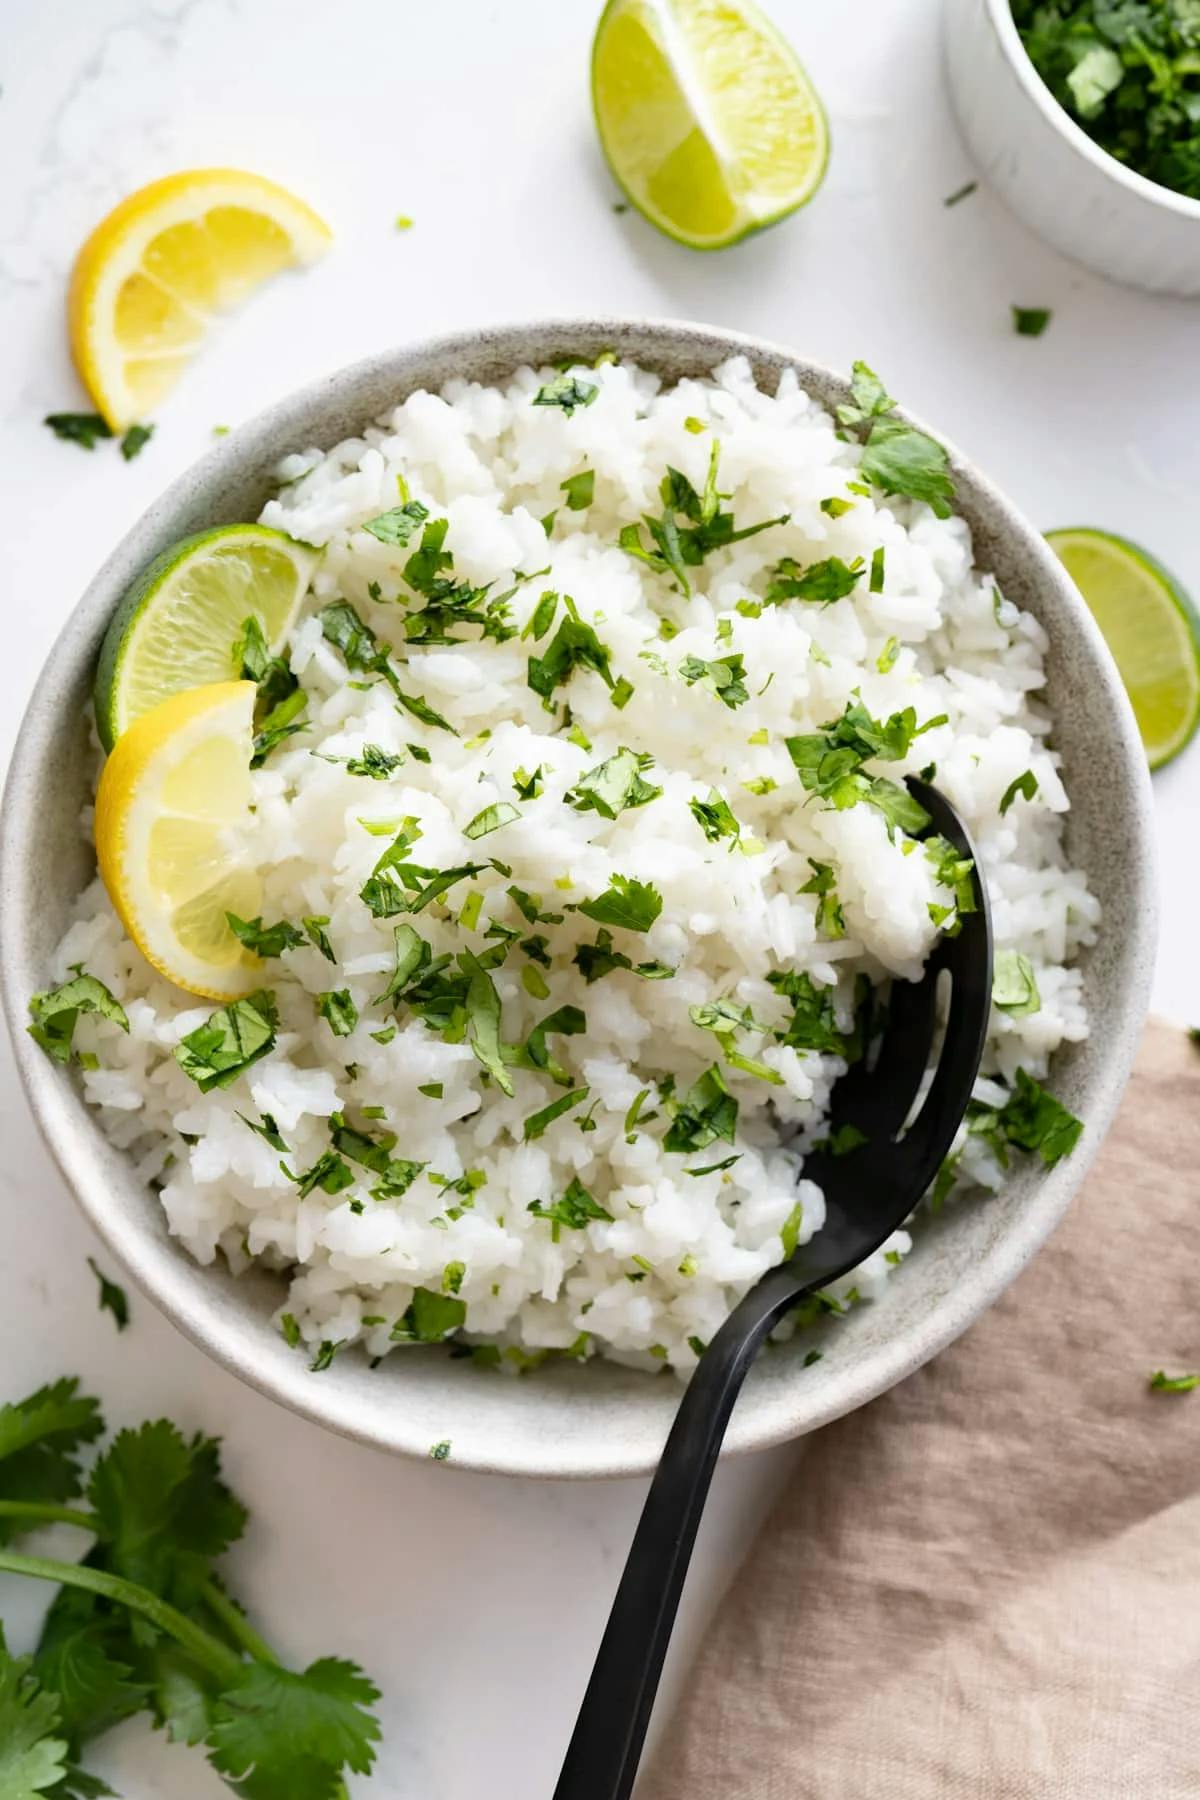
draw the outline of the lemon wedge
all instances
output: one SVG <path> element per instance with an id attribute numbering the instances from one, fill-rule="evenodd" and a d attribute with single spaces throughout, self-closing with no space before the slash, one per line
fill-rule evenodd
<path id="1" fill-rule="evenodd" d="M 256 684 L 241 681 L 210 684 L 171 696 L 130 724 L 119 738 L 102 771 L 95 808 L 95 841 L 100 872 L 115 908 L 132 939 L 152 965 L 176 985 L 207 998 L 225 1000 L 249 993 L 260 983 L 262 962 L 243 947 L 227 924 L 227 912 L 250 919 L 260 910 L 261 882 L 251 853 L 252 745 Z"/>
<path id="2" fill-rule="evenodd" d="M 317 261 L 331 243 L 331 230 L 311 208 L 282 187 L 252 173 L 228 168 L 179 172 L 143 187 L 120 203 L 94 230 L 77 257 L 71 280 L 68 307 L 71 349 L 80 375 L 109 426 L 118 433 L 152 412 L 201 345 L 216 314 L 232 307 L 281 269 Z"/>

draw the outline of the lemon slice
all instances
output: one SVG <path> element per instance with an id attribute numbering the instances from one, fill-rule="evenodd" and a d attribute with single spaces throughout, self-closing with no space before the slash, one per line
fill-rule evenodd
<path id="1" fill-rule="evenodd" d="M 120 738 L 103 769 L 96 798 L 95 841 L 100 872 L 117 913 L 142 954 L 169 980 L 193 993 L 222 1001 L 249 993 L 259 984 L 262 963 L 243 947 L 228 927 L 226 912 L 250 919 L 260 911 L 261 882 L 251 854 L 251 752 L 256 686 L 250 682 L 223 682 L 174 695 L 133 723 Z"/>
<path id="2" fill-rule="evenodd" d="M 174 693 L 237 676 L 233 652 L 249 616 L 257 617 L 271 653 L 280 650 L 298 610 L 321 553 L 279 532 L 256 524 L 215 527 L 179 541 L 153 561 L 124 595 L 110 623 L 101 648 L 95 684 L 97 726 L 104 747 L 109 750 L 132 722 Z"/>
<path id="3" fill-rule="evenodd" d="M 1082 527 L 1051 531 L 1046 538 L 1075 582 L 1107 642 L 1130 699 L 1152 770 L 1162 767 L 1182 750 L 1200 726 L 1200 616 L 1174 578 L 1144 550 L 1117 535 Z"/>
<path id="4" fill-rule="evenodd" d="M 695 249 L 721 249 L 782 218 L 808 202 L 821 183 L 828 160 L 829 132 L 822 105 L 790 46 L 750 0 L 610 0 L 596 31 L 592 62 L 593 105 L 601 143 L 613 174 L 635 206 L 665 233 Z"/>
<path id="5" fill-rule="evenodd" d="M 332 242 L 328 226 L 305 203 L 281 187 L 255 174 L 229 169 L 183 171 L 150 184 L 124 199 L 95 229 L 77 256 L 70 285 L 68 312 L 71 349 L 81 377 L 110 427 L 118 433 L 152 412 L 202 344 L 215 314 L 232 307 L 279 270 L 316 261 Z"/>

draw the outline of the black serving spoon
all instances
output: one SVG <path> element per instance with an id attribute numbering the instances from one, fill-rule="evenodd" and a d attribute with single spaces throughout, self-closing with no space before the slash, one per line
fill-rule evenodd
<path id="1" fill-rule="evenodd" d="M 830 1132 L 852 1125 L 868 1140 L 848 1156 L 813 1151 L 803 1169 L 824 1191 L 827 1217 L 820 1231 L 785 1263 L 768 1272 L 740 1302 L 704 1353 L 681 1402 L 642 1513 L 557 1786 L 553 1800 L 629 1800 L 698 1527 L 725 1432 L 743 1381 L 769 1333 L 799 1301 L 856 1267 L 902 1225 L 933 1180 L 964 1117 L 982 1055 L 988 1022 L 992 981 L 992 947 L 987 895 L 975 865 L 976 912 L 961 914 L 958 935 L 941 937 L 918 983 L 893 983 L 877 1055 L 859 1062 L 835 1085 Z M 937 832 L 974 863 L 974 849 L 959 816 L 937 790 L 911 777 L 907 786 L 931 817 L 927 832 Z M 937 1048 L 938 990 L 944 973 L 950 980 L 944 1031 Z M 910 1116 L 937 1047 L 935 1071 L 915 1117 Z"/>

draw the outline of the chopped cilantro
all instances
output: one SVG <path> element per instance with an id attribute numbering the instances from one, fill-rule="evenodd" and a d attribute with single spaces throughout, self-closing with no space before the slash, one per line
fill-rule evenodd
<path id="1" fill-rule="evenodd" d="M 569 1091 L 559 1096 L 545 1107 L 525 1119 L 523 1129 L 523 1141 L 527 1142 L 540 1138 L 551 1123 L 582 1102 L 590 1094 L 587 1086 Z"/>
<path id="2" fill-rule="evenodd" d="M 543 656 L 529 658 L 527 668 L 527 683 L 549 708 L 554 690 L 570 681 L 576 668 L 589 668 L 599 675 L 611 691 L 615 687 L 610 667 L 610 651 L 600 641 L 593 627 L 581 620 L 570 596 L 563 596 L 567 613 L 560 623 Z"/>
<path id="3" fill-rule="evenodd" d="M 1014 1017 L 1032 1015 L 1041 1010 L 1041 1001 L 1034 970 L 1028 958 L 1020 952 L 1011 948 L 996 951 L 994 961 L 992 999 L 994 1005 Z"/>
<path id="4" fill-rule="evenodd" d="M 845 515 L 849 511 L 853 509 L 854 502 L 838 496 L 831 496 L 820 500 L 820 510 L 827 516 L 835 519 Z"/>
<path id="5" fill-rule="evenodd" d="M 71 979 L 57 987 L 33 995 L 29 1002 L 31 1022 L 27 1029 L 34 1039 L 50 1057 L 63 1064 L 70 1062 L 75 1028 L 80 1013 L 90 1013 L 105 1018 L 125 1032 L 130 1031 L 126 1012 L 105 984 L 95 977 L 84 973 L 81 965 L 75 965 Z"/>
<path id="6" fill-rule="evenodd" d="M 252 1131 L 263 1138 L 270 1146 L 281 1154 L 288 1155 L 288 1147 L 281 1134 L 274 1116 L 267 1113 L 263 1114 L 260 1122 L 256 1123 L 248 1118 L 244 1114 L 238 1113 L 239 1119 Z"/>
<path id="7" fill-rule="evenodd" d="M 102 416 L 96 413 L 64 413 L 48 414 L 43 421 L 61 440 L 74 443 L 89 451 L 93 450 L 97 441 L 112 438 L 114 433 Z"/>
<path id="8" fill-rule="evenodd" d="M 301 716 L 307 707 L 307 697 L 303 689 L 297 686 L 288 696 L 273 707 L 258 724 L 253 741 L 251 768 L 261 767 L 274 749 L 290 737 L 307 729 L 307 723 Z"/>
<path id="9" fill-rule="evenodd" d="M 432 1445 L 429 1454 L 430 1459 L 439 1462 L 447 1461 L 451 1454 L 451 1440 L 442 1440 Z"/>
<path id="10" fill-rule="evenodd" d="M 740 654 L 734 654 L 721 659 L 708 661 L 692 656 L 686 657 L 679 666 L 679 673 L 687 685 L 702 687 L 720 699 L 731 711 L 748 700 L 749 694 L 744 681 L 744 657 Z"/>
<path id="11" fill-rule="evenodd" d="M 943 446 L 896 415 L 893 401 L 877 377 L 862 361 L 855 361 L 852 372 L 852 404 L 837 407 L 838 420 L 845 430 L 858 432 L 862 444 L 861 471 L 864 478 L 887 494 L 925 501 L 939 518 L 949 517 L 956 490 L 949 472 L 949 459 Z"/>
<path id="12" fill-rule="evenodd" d="M 708 841 L 713 842 L 729 839 L 731 851 L 737 846 L 741 835 L 741 825 L 724 798 L 714 786 L 709 789 L 707 798 L 703 800 L 695 796 L 688 801 L 689 809 Z"/>
<path id="13" fill-rule="evenodd" d="M 613 938 L 608 930 L 600 929 L 594 945 L 581 944 L 576 949 L 572 959 L 589 985 L 616 970 L 625 970 L 645 979 L 655 980 L 672 978 L 677 971 L 658 961 L 648 961 L 636 964 L 626 955 L 613 949 Z"/>
<path id="14" fill-rule="evenodd" d="M 123 1332 L 129 1324 L 130 1314 L 128 1298 L 123 1288 L 106 1277 L 93 1258 L 89 1256 L 87 1262 L 98 1283 L 99 1289 L 98 1303 L 100 1310 L 110 1312 L 115 1322 L 118 1332 Z"/>
<path id="15" fill-rule="evenodd" d="M 465 1322 L 467 1314 L 466 1304 L 455 1296 L 437 1293 L 423 1287 L 417 1287 L 414 1291 L 411 1303 L 392 1329 L 391 1336 L 394 1341 L 408 1341 L 426 1343 L 440 1342 L 459 1329 Z"/>
<path id="16" fill-rule="evenodd" d="M 443 1098 L 444 1087 L 442 1082 L 438 1081 L 419 1085 L 417 1091 L 424 1096 L 434 1099 L 439 1099 Z"/>
<path id="17" fill-rule="evenodd" d="M 342 654 L 348 669 L 381 676 L 391 688 L 398 706 L 422 722 L 456 735 L 453 727 L 420 696 L 410 694 L 402 688 L 388 649 L 380 644 L 372 630 L 344 598 L 327 606 L 318 614 L 324 638 Z M 424 536 L 428 538 L 430 527 L 426 525 Z M 410 558 L 406 573 L 415 558 Z"/>
<path id="18" fill-rule="evenodd" d="M 943 199 L 943 206 L 949 208 L 957 204 L 977 191 L 978 185 L 977 180 L 970 180 Z"/>
<path id="19" fill-rule="evenodd" d="M 704 490 L 699 493 L 688 478 L 670 465 L 659 487 L 664 511 L 659 519 L 644 514 L 640 525 L 628 524 L 619 531 L 619 547 L 657 572 L 671 573 L 685 597 L 692 592 L 686 568 L 699 566 L 710 552 L 754 536 L 776 524 L 786 523 L 790 515 L 782 515 L 740 530 L 735 529 L 733 514 L 720 509 L 720 501 L 727 497 L 716 488 L 720 449 L 719 440 L 713 439 Z M 642 542 L 642 525 L 650 535 L 652 548 Z"/>
<path id="20" fill-rule="evenodd" d="M 816 920 L 818 928 L 830 939 L 841 939 L 845 934 L 845 921 L 843 909 L 834 887 L 835 873 L 832 865 L 810 858 L 808 860 L 813 873 L 809 880 L 800 887 L 799 892 L 813 894 L 818 897 Z"/>
<path id="21" fill-rule="evenodd" d="M 499 996 L 489 973 L 476 957 L 468 951 L 459 958 L 469 976 L 465 1001 L 468 1041 L 476 1058 L 505 1094 L 511 1097 L 514 1090 L 505 1067 L 500 1035 L 501 1006 Z"/>
<path id="22" fill-rule="evenodd" d="M 902 760 L 908 753 L 915 737 L 946 722 L 943 714 L 918 727 L 912 706 L 881 721 L 874 719 L 858 699 L 849 702 L 839 719 L 826 722 L 819 733 L 787 738 L 785 743 L 805 789 L 840 810 L 864 801 L 883 813 L 890 826 L 911 832 L 923 829 L 930 822 L 923 808 L 902 788 L 882 777 L 869 778 L 860 771 L 869 760 Z"/>
<path id="23" fill-rule="evenodd" d="M 1015 1088 L 1003 1106 L 998 1109 L 973 1101 L 968 1110 L 969 1129 L 986 1140 L 1002 1167 L 1008 1164 L 1007 1147 L 1014 1146 L 1030 1152 L 1037 1151 L 1046 1165 L 1051 1167 L 1073 1150 L 1083 1132 L 1083 1123 L 1051 1096 L 1022 1067 L 1016 1070 Z"/>
<path id="24" fill-rule="evenodd" d="M 324 1018 L 335 1036 L 344 1037 L 352 1032 L 358 1021 L 358 1011 L 347 989 L 319 993 L 315 997 L 315 1005 L 318 1015 Z"/>
<path id="25" fill-rule="evenodd" d="M 1026 308 L 1014 304 L 1011 308 L 1013 327 L 1017 335 L 1028 337 L 1039 337 L 1044 333 L 1052 317 L 1051 309 L 1044 308 Z"/>
<path id="26" fill-rule="evenodd" d="M 539 798 L 544 788 L 544 767 L 539 764 L 531 774 L 522 767 L 518 767 L 513 774 L 513 787 L 519 801 L 526 802 Z"/>
<path id="27" fill-rule="evenodd" d="M 204 1024 L 185 1036 L 175 1050 L 175 1056 L 182 1069 L 205 1093 L 229 1086 L 248 1068 L 273 1048 L 278 1019 L 273 993 L 260 990 L 246 998 L 237 1000 L 214 1012 Z"/>
<path id="28" fill-rule="evenodd" d="M 331 1196 L 353 1185 L 355 1177 L 348 1164 L 330 1148 L 326 1148 L 309 1169 L 296 1175 L 284 1162 L 280 1167 L 286 1178 L 297 1186 L 299 1199 L 305 1198 L 318 1188 Z"/>
<path id="29" fill-rule="evenodd" d="M 646 932 L 660 915 L 662 908 L 662 896 L 652 885 L 615 873 L 610 886 L 596 898 L 580 903 L 577 910 L 597 924 Z"/>
<path id="30" fill-rule="evenodd" d="M 560 598 L 559 594 L 552 590 L 545 590 L 540 597 L 520 635 L 523 640 L 530 636 L 537 642 L 546 634 L 553 622 Z"/>
<path id="31" fill-rule="evenodd" d="M 150 440 L 154 431 L 154 426 L 135 423 L 126 430 L 120 441 L 121 457 L 127 462 L 134 460 Z"/>
<path id="32" fill-rule="evenodd" d="M 520 818 L 520 809 L 511 802 L 501 801 L 485 808 L 472 819 L 463 829 L 463 835 L 471 840 L 479 839 L 504 826 Z"/>
<path id="33" fill-rule="evenodd" d="M 592 1221 L 613 1222 L 613 1217 L 582 1185 L 577 1178 L 573 1178 L 562 1197 L 547 1207 L 537 1201 L 531 1202 L 527 1209 L 532 1216 L 551 1222 L 555 1228 L 554 1235 L 557 1242 L 559 1228 L 582 1230 Z"/>
<path id="34" fill-rule="evenodd" d="M 869 591 L 873 593 L 882 593 L 884 589 L 885 571 L 885 559 L 886 555 L 884 546 L 878 546 L 873 552 L 870 568 Z"/>
<path id="35" fill-rule="evenodd" d="M 270 926 L 265 926 L 260 915 L 249 922 L 228 911 L 225 916 L 230 930 L 245 947 L 261 958 L 279 957 L 284 951 L 305 944 L 305 934 L 285 920 L 281 920 Z"/>
<path id="36" fill-rule="evenodd" d="M 559 407 L 569 418 L 579 407 L 587 407 L 593 404 L 599 392 L 597 385 L 563 371 L 549 382 L 540 387 L 532 402 L 536 406 Z"/>
<path id="37" fill-rule="evenodd" d="M 1003 817 L 1020 794 L 1026 801 L 1032 801 L 1038 792 L 1038 781 L 1032 770 L 1027 769 L 1010 783 L 1000 802 L 999 813 Z"/>
<path id="38" fill-rule="evenodd" d="M 309 1372 L 314 1373 L 326 1372 L 331 1367 L 337 1353 L 345 1340 L 322 1340 L 309 1366 Z M 278 1702 L 280 1696 L 271 1696 Z"/>
<path id="39" fill-rule="evenodd" d="M 428 508 L 421 503 L 410 499 L 402 504 L 364 522 L 361 528 L 382 543 L 390 546 L 407 547 L 416 529 L 429 517 Z"/>
<path id="40" fill-rule="evenodd" d="M 593 504 L 595 475 L 593 470 L 587 470 L 567 478 L 560 484 L 560 489 L 566 496 L 566 504 L 569 511 L 584 511 Z"/>
<path id="41" fill-rule="evenodd" d="M 782 1043 L 794 1048 L 849 1057 L 851 1046 L 850 1039 L 836 1024 L 833 988 L 818 988 L 806 971 L 773 971 L 767 975 L 768 984 L 792 1004 L 792 1016 L 783 1030 L 776 1034 Z"/>
<path id="42" fill-rule="evenodd" d="M 325 927 L 330 923 L 328 915 L 312 915 L 303 917 L 302 923 L 309 940 L 314 947 L 319 950 L 325 959 L 334 964 L 337 960 Z"/>
<path id="43" fill-rule="evenodd" d="M 899 640 L 894 636 L 890 636 L 876 659 L 876 669 L 881 675 L 890 672 L 898 658 L 901 646 Z"/>
<path id="44" fill-rule="evenodd" d="M 642 773 L 653 765 L 653 757 L 622 747 L 614 756 L 586 771 L 564 797 L 566 802 L 580 812 L 593 811 L 610 820 L 615 820 L 622 811 L 640 807 L 661 796 L 663 789 L 646 781 Z"/>
<path id="45" fill-rule="evenodd" d="M 692 1084 L 683 1099 L 672 1098 L 666 1103 L 673 1120 L 662 1142 L 664 1151 L 671 1153 L 684 1153 L 705 1148 L 715 1140 L 734 1141 L 738 1112 L 738 1100 L 730 1093 L 718 1065 L 713 1065 Z"/>
<path id="46" fill-rule="evenodd" d="M 829 605 L 850 594 L 864 575 L 861 558 L 848 565 L 841 558 L 831 557 L 803 569 L 793 558 L 786 557 L 775 566 L 764 595 L 766 604 L 777 605 L 789 598 Z"/>
<path id="47" fill-rule="evenodd" d="M 289 1348 L 298 1348 L 301 1342 L 301 1332 L 297 1319 L 289 1312 L 284 1312 L 280 1318 L 280 1331 Z"/>

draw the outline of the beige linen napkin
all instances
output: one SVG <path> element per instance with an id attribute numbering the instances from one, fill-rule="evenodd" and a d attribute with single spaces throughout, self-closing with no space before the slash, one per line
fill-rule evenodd
<path id="1" fill-rule="evenodd" d="M 1060 1231 L 992 1310 L 942 1356 L 876 1402 L 821 1432 L 810 1444 L 789 1490 L 737 1578 L 703 1646 L 688 1692 L 639 1793 L 641 1800 L 1157 1800 L 1200 1798 L 1200 1395 L 1149 1392 L 1148 1374 L 1200 1368 L 1200 1052 L 1178 1028 L 1152 1022 L 1111 1137 Z"/>

